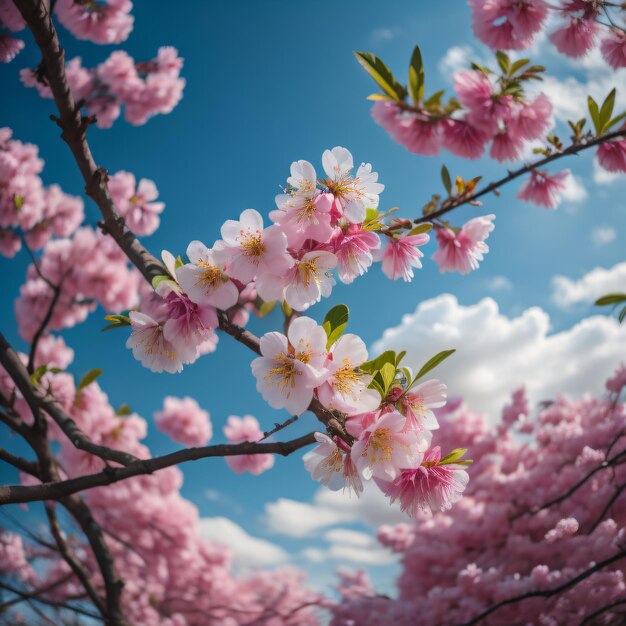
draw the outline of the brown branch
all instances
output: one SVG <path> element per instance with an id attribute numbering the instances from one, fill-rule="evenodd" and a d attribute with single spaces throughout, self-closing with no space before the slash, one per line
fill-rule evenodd
<path id="1" fill-rule="evenodd" d="M 552 589 L 533 591 L 518 595 L 496 603 L 491 606 L 470 620 L 454 626 L 472 626 L 479 623 L 487 617 L 502 607 L 520 602 L 533 597 L 549 598 L 569 589 L 575 586 L 595 573 L 612 564 L 626 557 L 626 550 L 621 549 L 618 553 L 590 567 L 564 583 Z"/>
<path id="2" fill-rule="evenodd" d="M 45 315 L 35 332 L 30 346 L 27 369 L 31 375 L 34 371 L 34 363 L 38 344 L 47 327 L 50 322 L 62 291 L 62 284 L 52 286 L 53 291 L 53 295 Z"/>
<path id="3" fill-rule="evenodd" d="M 31 486 L 16 485 L 0 487 L 0 505 L 45 500 L 58 500 L 83 490 L 115 483 L 135 476 L 149 474 L 170 466 L 210 457 L 219 457 L 254 454 L 276 454 L 287 456 L 304 447 L 315 443 L 314 432 L 286 442 L 262 443 L 221 444 L 195 448 L 187 448 L 165 455 L 137 461 L 121 468 L 107 467 L 101 472 L 61 481 L 53 481 Z"/>
<path id="4" fill-rule="evenodd" d="M 0 448 L 0 461 L 3 461 L 22 471 L 35 477 L 39 477 L 39 469 L 37 463 L 23 458 L 13 454 L 2 448 Z"/>
<path id="5" fill-rule="evenodd" d="M 34 385 L 19 356 L 0 332 L 0 362 L 16 385 L 22 393 L 34 415 L 38 414 L 41 410 L 46 411 L 59 426 L 75 447 L 90 453 L 103 459 L 126 465 L 139 459 L 128 453 L 93 443 L 89 438 L 76 424 L 63 408 L 40 387 Z"/>
<path id="6" fill-rule="evenodd" d="M 626 600 L 618 600 L 602 607 L 590 614 L 586 616 L 580 624 L 580 626 L 585 626 L 588 624 L 592 624 L 594 619 L 605 613 L 606 613 L 619 606 L 622 606 L 626 604 Z"/>
<path id="7" fill-rule="evenodd" d="M 588 534 L 591 534 L 604 519 L 607 514 L 613 505 L 619 498 L 626 488 L 626 483 L 617 487 L 615 491 L 601 512 L 597 517 L 595 521 L 590 528 Z"/>
<path id="8" fill-rule="evenodd" d="M 29 599 L 36 599 L 40 596 L 50 592 L 68 582 L 74 575 L 73 573 L 69 573 L 57 580 L 53 581 L 42 587 L 31 591 L 21 593 L 18 598 L 12 599 L 0 604 L 0 613 L 4 612 L 14 605 Z M 19 592 L 12 591 L 17 595 Z"/>
<path id="9" fill-rule="evenodd" d="M 511 172 L 506 176 L 474 193 L 469 195 L 464 195 L 454 198 L 449 198 L 443 202 L 441 208 L 427 215 L 415 219 L 413 223 L 417 224 L 431 221 L 442 216 L 459 207 L 470 203 L 487 194 L 496 190 L 519 177 L 563 157 L 573 155 L 617 138 L 626 136 L 626 127 L 582 143 L 575 142 L 560 152 L 555 153 Z"/>

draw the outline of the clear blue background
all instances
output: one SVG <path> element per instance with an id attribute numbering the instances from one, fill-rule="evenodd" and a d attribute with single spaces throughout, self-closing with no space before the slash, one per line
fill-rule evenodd
<path id="1" fill-rule="evenodd" d="M 171 115 L 155 117 L 142 127 L 133 127 L 119 119 L 111 130 L 89 129 L 89 140 L 97 162 L 112 172 L 124 169 L 155 181 L 166 207 L 159 231 L 144 243 L 156 254 L 163 248 L 182 254 L 192 238 L 211 244 L 219 235 L 220 224 L 251 206 L 267 214 L 293 160 L 306 158 L 321 170 L 321 151 L 339 144 L 350 148 L 357 162 L 370 161 L 386 186 L 380 208 L 400 207 L 402 216 L 417 216 L 434 191 L 440 194 L 439 170 L 444 161 L 454 175 L 500 178 L 505 169 L 495 163 L 462 161 L 445 154 L 435 158 L 416 157 L 394 143 L 371 119 L 366 96 L 376 88 L 353 58 L 353 50 L 374 50 L 403 79 L 414 43 L 420 42 L 426 68 L 426 89 L 431 93 L 450 84 L 436 67 L 450 46 L 474 43 L 465 2 L 430 3 L 400 0 L 383 4 L 370 0 L 188 2 L 184 4 L 155 0 L 135 4 L 136 28 L 123 47 L 138 60 L 152 59 L 160 45 L 174 45 L 185 60 L 183 74 L 187 82 L 183 100 Z M 471 216 L 495 211 L 497 228 L 489 241 L 491 250 L 480 271 L 464 277 L 453 274 L 440 275 L 429 259 L 411 284 L 388 281 L 377 267 L 351 287 L 338 285 L 332 296 L 310 312 L 319 319 L 336 302 L 346 302 L 352 310 L 350 328 L 370 343 L 421 301 L 447 291 L 456 294 L 462 304 L 471 304 L 486 295 L 490 277 L 505 275 L 515 287 L 496 296 L 503 311 L 509 315 L 536 304 L 550 311 L 556 329 L 570 326 L 579 316 L 554 310 L 550 303 L 550 277 L 557 273 L 575 277 L 598 265 L 608 267 L 623 259 L 623 241 L 600 249 L 590 244 L 590 228 L 599 221 L 624 231 L 623 184 L 600 190 L 591 180 L 591 156 L 571 158 L 567 165 L 588 184 L 590 198 L 578 212 L 546 211 L 516 201 L 517 183 L 504 190 L 500 198 L 487 197 L 484 209 L 466 207 L 454 217 L 458 225 Z M 147 419 L 161 407 L 164 395 L 193 396 L 211 413 L 216 442 L 228 415 L 254 414 L 266 428 L 288 416 L 271 410 L 257 394 L 249 366 L 251 353 L 227 337 L 221 338 L 218 350 L 177 375 L 155 375 L 142 368 L 125 347 L 126 331 L 101 333 L 103 311 L 99 310 L 84 324 L 63 334 L 77 353 L 72 369 L 78 376 L 96 366 L 104 368 L 101 384 L 115 406 L 125 402 Z M 226 515 L 256 536 L 267 534 L 259 519 L 264 504 L 279 497 L 308 500 L 317 487 L 304 472 L 299 454 L 278 460 L 274 469 L 258 478 L 231 474 L 222 460 L 208 460 L 185 467 L 184 494 L 197 504 L 202 515 Z M 67 193 L 81 194 L 83 185 L 76 166 L 48 115 L 55 111 L 53 103 L 20 86 L 18 69 L 38 64 L 38 53 L 27 34 L 27 48 L 12 64 L 0 66 L 0 126 L 12 127 L 16 139 L 36 143 L 45 162 L 44 183 L 59 183 Z M 24 251 L 14 261 L 0 260 L 0 315 L 2 331 L 22 350 L 25 346 L 16 333 L 12 307 L 29 262 Z M 68 59 L 79 54 L 87 67 L 99 63 L 114 49 L 77 41 L 59 28 Z M 152 428 L 147 441 L 155 454 L 173 449 L 175 445 Z M 249 326 L 258 335 L 282 323 L 276 312 L 264 320 L 253 320 Z M 207 488 L 236 496 L 240 506 L 209 500 L 202 494 Z M 306 415 L 285 436 L 314 429 L 314 417 Z M 86 200 L 87 221 L 95 225 L 99 214 L 91 201 Z M 299 549 L 299 542 L 267 535 L 292 551 Z M 17 480 L 14 474 L 2 467 L 2 480 Z M 577 75 L 571 67 L 548 68 Z"/>

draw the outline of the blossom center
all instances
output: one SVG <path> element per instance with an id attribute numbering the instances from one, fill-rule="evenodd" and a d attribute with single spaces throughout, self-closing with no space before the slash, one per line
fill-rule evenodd
<path id="1" fill-rule="evenodd" d="M 298 264 L 298 270 L 300 277 L 301 281 L 304 283 L 305 287 L 308 287 L 312 281 L 317 285 L 321 284 L 316 265 L 316 261 L 318 257 L 315 258 L 302 262 Z"/>
<path id="2" fill-rule="evenodd" d="M 275 366 L 269 370 L 268 374 L 263 379 L 267 380 L 269 385 L 275 384 L 282 394 L 288 388 L 294 390 L 297 376 L 301 376 L 303 373 L 295 368 L 295 362 L 293 358 L 287 354 L 281 352 L 274 358 Z"/>
<path id="3" fill-rule="evenodd" d="M 265 252 L 266 248 L 260 233 L 258 230 L 254 232 L 247 232 L 241 231 L 239 239 L 243 255 L 257 258 L 262 256 Z"/>
<path id="4" fill-rule="evenodd" d="M 198 285 L 204 285 L 213 288 L 225 280 L 221 270 L 217 267 L 203 261 L 199 261 L 198 264 L 204 271 L 195 284 Z"/>
<path id="5" fill-rule="evenodd" d="M 380 428 L 370 435 L 366 448 L 366 452 L 372 465 L 376 464 L 378 457 L 383 462 L 389 462 L 392 460 L 393 444 L 392 434 L 389 428 Z"/>

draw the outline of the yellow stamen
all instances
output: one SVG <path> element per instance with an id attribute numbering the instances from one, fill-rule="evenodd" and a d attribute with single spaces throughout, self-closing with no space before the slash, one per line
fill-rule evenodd
<path id="1" fill-rule="evenodd" d="M 294 358 L 284 353 L 280 353 L 273 358 L 278 364 L 270 370 L 263 380 L 268 380 L 268 386 L 275 384 L 281 393 L 284 393 L 287 388 L 291 389 L 295 388 L 296 378 L 302 375 L 302 371 L 296 370 Z M 290 391 L 287 394 L 289 397 Z"/>
<path id="2" fill-rule="evenodd" d="M 261 236 L 261 234 L 258 230 L 253 233 L 241 231 L 239 238 L 242 252 L 245 256 L 252 257 L 261 257 L 265 252 L 266 248 Z"/>
<path id="3" fill-rule="evenodd" d="M 198 266 L 204 269 L 203 274 L 196 281 L 195 285 L 200 286 L 205 286 L 209 288 L 214 288 L 219 285 L 219 284 L 228 280 L 223 274 L 221 270 L 217 267 L 209 264 L 203 261 L 199 261 Z"/>
<path id="4" fill-rule="evenodd" d="M 369 438 L 364 454 L 369 455 L 370 464 L 375 465 L 379 457 L 382 462 L 390 462 L 392 458 L 393 447 L 392 442 L 392 436 L 391 431 L 387 428 L 378 428 Z"/>

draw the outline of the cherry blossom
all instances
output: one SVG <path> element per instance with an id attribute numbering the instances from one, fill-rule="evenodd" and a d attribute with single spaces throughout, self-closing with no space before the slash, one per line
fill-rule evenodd
<path id="1" fill-rule="evenodd" d="M 173 440 L 187 446 L 205 446 L 212 437 L 212 430 L 209 413 L 201 408 L 195 400 L 189 397 L 179 398 L 168 396 L 164 400 L 163 409 L 154 414 L 154 420 L 158 429 L 169 436 Z"/>
<path id="2" fill-rule="evenodd" d="M 517 195 L 519 199 L 549 208 L 555 208 L 560 202 L 562 193 L 566 186 L 566 182 L 572 174 L 569 170 L 564 170 L 556 174 L 550 175 L 544 170 L 533 170 L 528 178 L 522 185 Z"/>
<path id="3" fill-rule="evenodd" d="M 163 326 L 146 314 L 136 311 L 131 311 L 129 315 L 132 331 L 126 343 L 127 348 L 132 349 L 134 357 L 141 361 L 142 365 L 155 372 L 161 372 L 165 371 L 171 373 L 182 371 L 183 364 L 172 343 L 164 337 Z"/>
<path id="4" fill-rule="evenodd" d="M 132 30 L 134 18 L 130 13 L 133 5 L 129 0 L 98 0 L 94 2 L 83 0 L 58 0 L 55 6 L 55 12 L 59 20 L 76 38 L 89 40 L 102 44 L 119 43 L 126 40 Z"/>
<path id="5" fill-rule="evenodd" d="M 435 415 L 432 409 L 438 409 L 442 407 L 446 404 L 447 396 L 447 386 L 436 379 L 432 379 L 424 382 L 403 393 L 400 397 L 396 405 L 402 414 L 406 416 L 405 429 L 419 430 L 423 429 L 434 430 L 439 428 L 439 424 Z"/>
<path id="6" fill-rule="evenodd" d="M 382 254 L 382 270 L 387 277 L 392 280 L 397 280 L 401 278 L 406 282 L 410 282 L 414 275 L 413 268 L 422 268 L 421 259 L 424 255 L 417 247 L 427 244 L 430 238 L 428 234 L 424 233 L 414 234 L 402 235 L 398 237 L 390 237 Z"/>
<path id="7" fill-rule="evenodd" d="M 260 428 L 258 420 L 254 417 L 250 415 L 246 415 L 241 418 L 234 416 L 229 416 L 226 424 L 223 429 L 225 435 L 230 443 L 236 444 L 246 442 L 257 442 L 263 438 L 263 433 Z M 249 472 L 254 475 L 258 475 L 270 469 L 274 466 L 274 456 L 270 454 L 256 454 L 254 455 L 237 455 L 225 457 L 225 461 L 232 471 L 238 474 Z"/>
<path id="8" fill-rule="evenodd" d="M 321 381 L 326 353 L 326 332 L 309 317 L 299 317 L 290 324 L 287 336 L 277 332 L 267 333 L 261 337 L 260 348 L 262 356 L 252 361 L 252 372 L 257 380 L 257 389 L 272 408 L 284 408 L 294 415 L 300 415 L 307 409 L 313 397 L 313 390 Z"/>

